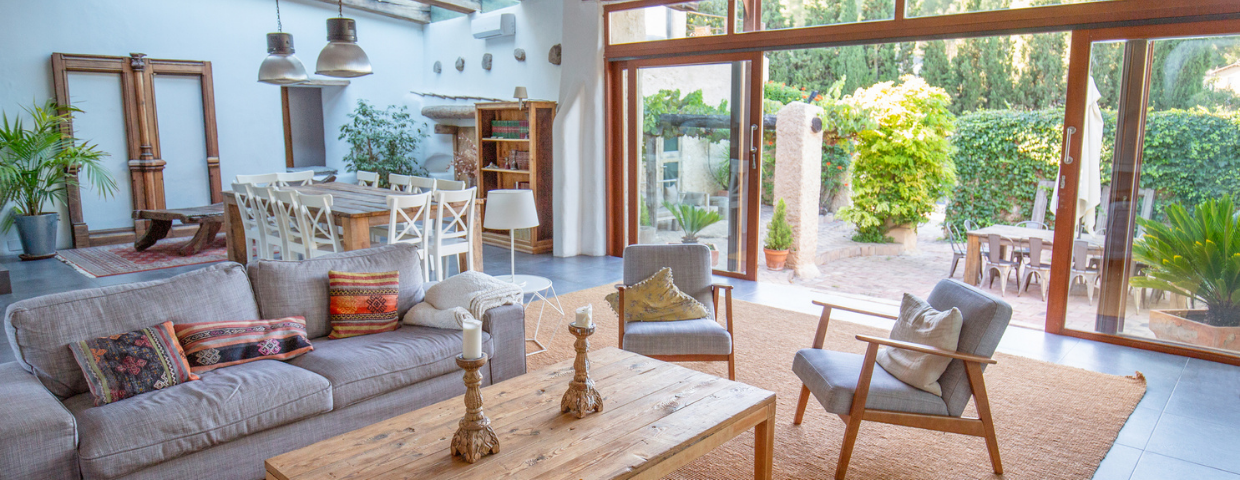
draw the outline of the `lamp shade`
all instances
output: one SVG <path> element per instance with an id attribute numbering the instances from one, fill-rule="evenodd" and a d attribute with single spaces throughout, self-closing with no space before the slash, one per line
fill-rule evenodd
<path id="1" fill-rule="evenodd" d="M 500 230 L 510 230 L 535 227 L 539 226 L 538 213 L 532 190 L 520 189 L 513 190 L 492 190 L 487 193 L 487 197 L 483 227 L 487 229 Z"/>
<path id="2" fill-rule="evenodd" d="M 527 99 L 528 97 L 527 91 L 526 87 L 519 86 L 514 89 L 514 98 L 519 99 Z"/>
<path id="3" fill-rule="evenodd" d="M 291 34 L 281 32 L 267 33 L 268 55 L 261 64 L 258 76 L 259 82 L 281 85 L 286 85 L 304 82 L 308 80 L 308 76 L 302 63 L 294 54 L 293 41 Z"/>
<path id="4" fill-rule="evenodd" d="M 329 18 L 327 21 L 328 43 L 319 54 L 316 65 L 316 74 L 340 78 L 350 78 L 373 74 L 372 66 L 365 52 L 356 43 L 357 38 L 356 33 L 355 21 L 350 18 Z"/>

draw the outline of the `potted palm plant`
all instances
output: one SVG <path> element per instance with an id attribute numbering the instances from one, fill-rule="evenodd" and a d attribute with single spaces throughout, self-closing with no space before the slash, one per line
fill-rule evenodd
<path id="1" fill-rule="evenodd" d="M 664 202 L 663 206 L 669 211 L 685 232 L 681 243 L 699 243 L 698 235 L 707 227 L 722 220 L 720 213 L 690 204 Z M 712 265 L 717 263 L 719 253 L 712 245 L 706 244 L 711 251 Z"/>
<path id="2" fill-rule="evenodd" d="M 1190 215 L 1181 205 L 1169 205 L 1166 210 L 1170 225 L 1137 218 L 1138 223 L 1145 229 L 1145 234 L 1133 246 L 1134 259 L 1146 265 L 1145 275 L 1133 278 L 1130 285 L 1140 288 L 1153 288 L 1200 300 L 1207 305 L 1205 309 L 1169 310 L 1151 310 L 1149 326 L 1157 338 L 1216 348 L 1240 350 L 1240 221 L 1231 198 L 1201 202 Z"/>
<path id="3" fill-rule="evenodd" d="M 784 269 L 792 243 L 792 230 L 786 219 L 786 205 L 783 199 L 779 199 L 772 219 L 768 225 L 768 229 L 764 247 L 764 252 L 768 269 L 778 271 Z"/>
<path id="4" fill-rule="evenodd" d="M 0 223 L 0 230 L 7 232 L 16 225 L 23 250 L 22 260 L 49 258 L 55 254 L 58 213 L 43 210 L 53 202 L 66 200 L 67 185 L 78 185 L 80 177 L 106 197 L 115 191 L 116 183 L 103 167 L 102 158 L 109 155 L 96 147 L 66 133 L 72 114 L 81 110 L 71 106 L 61 105 L 49 100 L 43 104 L 24 109 L 30 118 L 29 125 L 21 118 L 11 121 L 5 113 L 0 126 L 0 205 L 13 205 Z"/>

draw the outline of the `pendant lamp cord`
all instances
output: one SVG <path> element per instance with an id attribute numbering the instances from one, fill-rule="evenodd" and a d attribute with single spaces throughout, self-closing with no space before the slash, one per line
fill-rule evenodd
<path id="1" fill-rule="evenodd" d="M 282 33 L 282 24 L 280 16 L 279 1 L 280 0 L 276 0 L 277 21 L 278 31 Z"/>
<path id="2" fill-rule="evenodd" d="M 343 17 L 343 0 L 338 0 L 338 4 L 339 14 L 340 17 Z"/>

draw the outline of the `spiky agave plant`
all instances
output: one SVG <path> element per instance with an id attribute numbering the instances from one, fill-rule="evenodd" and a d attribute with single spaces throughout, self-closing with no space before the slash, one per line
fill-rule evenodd
<path id="1" fill-rule="evenodd" d="M 1133 244 L 1133 252 L 1136 260 L 1147 265 L 1147 276 L 1132 278 L 1131 285 L 1142 288 L 1155 288 L 1202 300 L 1207 306 L 1204 324 L 1216 326 L 1240 326 L 1240 219 L 1230 198 L 1205 201 L 1198 205 L 1191 214 L 1181 205 L 1171 205 L 1166 208 L 1169 224 L 1139 219 L 1138 223 L 1145 229 L 1145 235 Z"/>
<path id="2" fill-rule="evenodd" d="M 685 233 L 682 239 L 683 243 L 696 243 L 700 232 L 707 227 L 722 220 L 721 214 L 691 204 L 663 202 L 664 207 L 668 209 L 676 220 L 681 226 Z"/>
<path id="3" fill-rule="evenodd" d="M 78 140 L 61 129 L 70 122 L 73 113 L 82 111 L 76 107 L 60 105 L 50 100 L 43 104 L 24 109 L 30 118 L 29 125 L 21 118 L 11 121 L 5 113 L 0 121 L 0 205 L 10 204 L 14 205 L 0 223 L 0 229 L 6 232 L 12 228 L 17 215 L 41 215 L 45 206 L 54 201 L 65 201 L 67 195 L 66 186 L 79 184 L 81 178 L 85 178 L 86 183 L 106 197 L 116 191 L 116 183 L 103 166 L 102 159 L 109 155 L 94 145 Z"/>

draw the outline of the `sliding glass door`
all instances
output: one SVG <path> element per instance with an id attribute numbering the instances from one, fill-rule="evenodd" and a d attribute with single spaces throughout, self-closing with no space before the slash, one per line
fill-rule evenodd
<path id="1" fill-rule="evenodd" d="M 711 248 L 716 273 L 752 279 L 756 276 L 758 175 L 761 161 L 757 140 L 761 138 L 761 54 L 730 54 L 698 57 L 623 62 L 620 89 L 625 113 L 623 117 L 624 143 L 621 150 L 625 167 L 623 200 L 613 207 L 613 213 L 620 221 L 613 224 L 624 232 L 623 244 L 703 243 Z"/>

